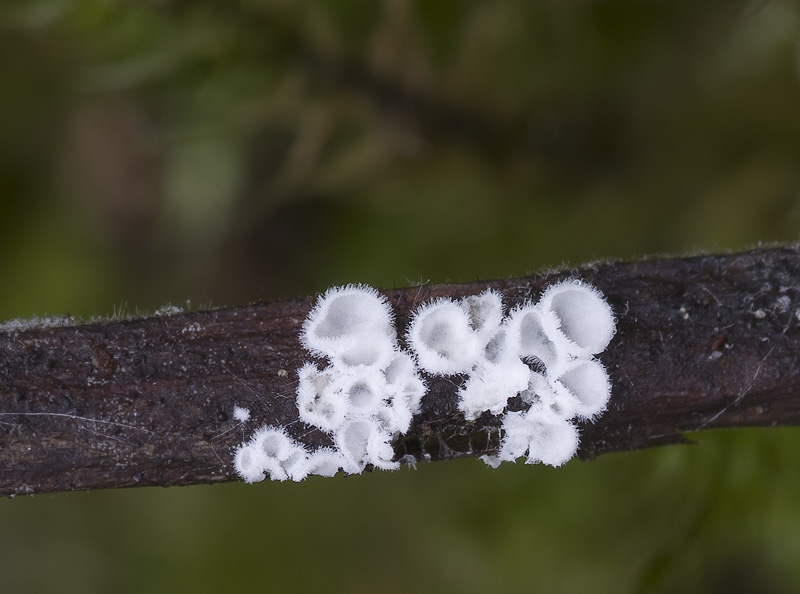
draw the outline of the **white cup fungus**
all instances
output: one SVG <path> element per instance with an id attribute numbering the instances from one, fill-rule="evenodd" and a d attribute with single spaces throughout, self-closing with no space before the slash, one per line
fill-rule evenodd
<path id="1" fill-rule="evenodd" d="M 604 350 L 614 335 L 616 323 L 612 311 L 599 290 L 578 280 L 567 280 L 548 287 L 537 304 L 523 303 L 504 317 L 501 293 L 492 290 L 460 299 L 441 299 L 420 305 L 413 313 L 405 336 L 411 353 L 399 347 L 393 313 L 387 300 L 373 288 L 358 284 L 331 288 L 319 299 L 302 326 L 300 341 L 310 354 L 329 363 L 322 369 L 309 360 L 298 371 L 297 406 L 300 421 L 327 434 L 335 446 L 309 451 L 282 427 L 263 427 L 237 449 L 233 460 L 237 472 L 245 482 L 257 482 L 269 476 L 273 480 L 303 480 L 307 475 L 333 476 L 339 472 L 360 473 L 368 466 L 390 470 L 398 468 L 391 442 L 409 429 L 413 416 L 419 412 L 426 389 L 420 370 L 432 375 L 465 375 L 457 390 L 458 407 L 468 421 L 486 413 L 502 418 L 502 439 L 496 455 L 482 457 L 491 466 L 525 457 L 527 462 L 560 466 L 575 455 L 580 439 L 574 419 L 593 420 L 606 409 L 612 389 L 605 367 L 593 357 Z M 243 423 L 249 419 L 249 411 L 237 406 L 233 417 Z M 516 396 L 524 409 L 508 411 L 508 401 Z"/>

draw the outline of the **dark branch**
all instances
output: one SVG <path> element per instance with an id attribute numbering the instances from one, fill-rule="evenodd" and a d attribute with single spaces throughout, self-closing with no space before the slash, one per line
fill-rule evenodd
<path id="1" fill-rule="evenodd" d="M 309 358 L 298 342 L 298 329 L 315 299 L 310 298 L 212 311 L 75 326 L 0 331 L 0 495 L 144 485 L 180 485 L 237 480 L 231 463 L 234 448 L 262 424 L 286 425 L 293 436 L 312 447 L 328 444 L 328 436 L 297 421 L 295 402 L 296 370 Z M 596 423 L 582 426 L 581 457 L 590 458 L 600 454 L 682 442 L 682 432 L 717 427 L 789 425 L 800 423 L 800 324 L 800 250 L 787 248 L 732 255 L 604 264 L 523 279 L 416 287 L 385 292 L 396 308 L 398 329 L 404 328 L 414 304 L 436 297 L 461 297 L 493 287 L 502 291 L 507 307 L 536 297 L 546 285 L 566 277 L 581 277 L 604 292 L 618 317 L 618 333 L 600 358 L 608 368 L 613 386 L 610 408 Z M 396 440 L 396 456 L 439 460 L 494 452 L 499 442 L 498 419 L 487 414 L 468 424 L 456 408 L 457 378 L 428 378 L 429 390 L 408 434 Z M 235 404 L 251 409 L 251 420 L 242 425 L 231 416 Z"/>

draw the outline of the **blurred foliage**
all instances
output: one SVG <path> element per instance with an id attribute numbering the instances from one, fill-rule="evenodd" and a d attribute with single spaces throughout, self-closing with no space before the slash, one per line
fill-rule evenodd
<path id="1" fill-rule="evenodd" d="M 500 277 L 595 259 L 744 248 L 759 242 L 796 241 L 800 227 L 800 7 L 792 0 L 689 3 L 658 0 L 515 1 L 397 0 L 232 1 L 5 0 L 0 15 L 0 319 L 69 312 L 84 316 L 191 301 L 195 308 L 314 293 L 332 284 L 359 281 L 381 286 Z M 494 472 L 475 460 L 419 466 L 417 470 L 308 482 L 98 492 L 0 501 L 0 574 L 8 592 L 215 592 L 239 587 L 337 592 L 786 592 L 800 588 L 799 432 L 793 428 L 702 434 L 702 445 L 610 456 L 557 470 L 508 465 Z"/>

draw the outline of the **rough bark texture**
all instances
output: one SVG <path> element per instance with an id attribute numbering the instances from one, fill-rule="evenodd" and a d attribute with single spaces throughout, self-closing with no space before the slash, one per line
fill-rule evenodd
<path id="1" fill-rule="evenodd" d="M 309 357 L 299 344 L 298 331 L 315 297 L 282 302 L 134 320 L 61 327 L 20 329 L 8 324 L 0 333 L 0 495 L 147 485 L 180 485 L 237 480 L 232 463 L 233 449 L 263 424 L 289 425 L 290 434 L 313 447 L 329 443 L 327 436 L 298 422 L 295 404 L 296 371 Z M 598 264 L 536 277 L 454 285 L 421 286 L 384 292 L 394 305 L 401 333 L 415 304 L 437 297 L 462 297 L 491 287 L 502 291 L 507 307 L 537 297 L 546 285 L 566 277 L 584 278 L 605 293 L 618 319 L 618 333 L 600 358 L 609 370 L 613 388 L 609 410 L 593 424 L 582 425 L 581 457 L 588 458 L 607 453 L 682 442 L 682 432 L 717 427 L 788 425 L 800 423 L 800 324 L 800 250 L 787 248 L 730 255 Z M 429 390 L 409 432 L 395 442 L 397 457 L 438 460 L 494 452 L 500 440 L 497 419 L 487 414 L 469 423 L 456 408 L 457 378 L 428 378 Z M 235 404 L 251 409 L 251 420 L 240 424 L 232 415 Z"/>

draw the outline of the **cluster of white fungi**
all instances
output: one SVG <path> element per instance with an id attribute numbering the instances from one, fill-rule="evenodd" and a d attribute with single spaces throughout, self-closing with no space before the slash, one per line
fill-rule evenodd
<path id="1" fill-rule="evenodd" d="M 309 361 L 298 370 L 297 404 L 300 421 L 328 434 L 333 446 L 311 450 L 288 435 L 284 427 L 264 426 L 236 450 L 236 471 L 248 483 L 269 477 L 273 480 L 301 480 L 310 475 L 332 476 L 338 472 L 361 473 L 368 465 L 382 469 L 396 469 L 400 463 L 394 459 L 393 440 L 408 429 L 427 389 L 421 371 L 431 376 L 461 376 L 457 405 L 469 421 L 487 412 L 502 418 L 502 442 L 496 455 L 483 457 L 491 466 L 525 456 L 528 463 L 563 464 L 575 454 L 580 440 L 575 420 L 594 419 L 606 409 L 611 390 L 607 372 L 595 357 L 605 349 L 615 332 L 614 315 L 599 290 L 575 279 L 549 286 L 537 303 L 522 304 L 505 314 L 501 293 L 492 290 L 458 300 L 442 299 L 420 305 L 413 314 L 405 336 L 406 351 L 399 342 L 391 308 L 385 298 L 372 288 L 358 284 L 331 288 L 319 300 L 302 325 L 302 345 L 317 359 L 327 361 L 324 367 Z M 514 410 L 509 410 L 509 400 L 516 397 Z"/>

